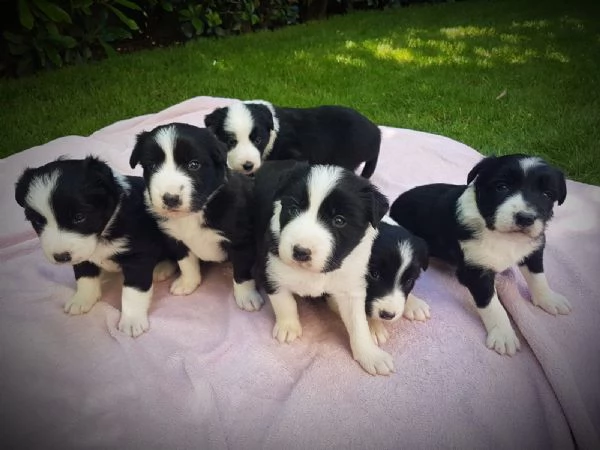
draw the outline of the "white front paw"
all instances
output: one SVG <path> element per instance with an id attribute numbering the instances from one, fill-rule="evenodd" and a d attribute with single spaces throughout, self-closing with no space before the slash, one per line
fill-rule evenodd
<path id="1" fill-rule="evenodd" d="M 403 316 L 409 320 L 425 321 L 431 317 L 430 312 L 430 307 L 426 302 L 419 298 L 411 294 L 410 293 L 405 306 Z"/>
<path id="2" fill-rule="evenodd" d="M 237 305 L 240 308 L 247 311 L 258 311 L 262 306 L 264 302 L 263 298 L 257 290 L 253 281 L 246 281 L 239 284 L 234 281 L 234 297 Z"/>
<path id="3" fill-rule="evenodd" d="M 388 375 L 394 372 L 394 365 L 392 356 L 388 353 L 374 345 L 355 353 L 354 359 L 363 367 L 363 369 L 372 375 Z"/>
<path id="4" fill-rule="evenodd" d="M 389 332 L 381 321 L 377 320 L 369 320 L 369 326 L 372 338 L 376 345 L 380 345 L 384 344 L 389 338 Z"/>
<path id="5" fill-rule="evenodd" d="M 99 299 L 99 296 L 83 294 L 78 291 L 71 298 L 64 306 L 64 310 L 67 314 L 74 315 L 79 315 L 87 313 Z"/>
<path id="6" fill-rule="evenodd" d="M 177 265 L 173 261 L 167 260 L 163 260 L 158 263 L 155 267 L 153 271 L 153 280 L 157 282 L 161 282 L 171 277 L 177 270 Z"/>
<path id="7" fill-rule="evenodd" d="M 171 284 L 170 289 L 171 294 L 176 295 L 189 295 L 200 285 L 201 281 L 201 276 L 185 276 L 181 275 Z"/>
<path id="8" fill-rule="evenodd" d="M 131 315 L 126 315 L 122 314 L 118 325 L 118 330 L 134 338 L 139 336 L 149 329 L 149 323 L 147 314 Z"/>
<path id="9" fill-rule="evenodd" d="M 502 355 L 506 354 L 510 356 L 514 355 L 520 348 L 520 343 L 515 332 L 509 324 L 505 326 L 501 326 L 497 325 L 488 332 L 486 344 L 488 348 L 493 350 Z"/>
<path id="10" fill-rule="evenodd" d="M 290 343 L 302 335 L 302 328 L 300 323 L 296 318 L 291 320 L 283 320 L 277 321 L 273 329 L 273 337 L 277 339 L 281 343 Z"/>
<path id="11" fill-rule="evenodd" d="M 565 297 L 560 294 L 553 291 L 549 291 L 546 295 L 540 298 L 534 298 L 533 301 L 534 305 L 538 306 L 550 314 L 554 315 L 561 314 L 565 315 L 570 313 L 572 309 L 572 305 L 570 303 Z"/>

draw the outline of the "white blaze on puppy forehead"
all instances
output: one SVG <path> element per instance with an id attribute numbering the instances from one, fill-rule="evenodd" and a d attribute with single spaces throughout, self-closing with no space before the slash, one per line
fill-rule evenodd
<path id="1" fill-rule="evenodd" d="M 320 207 L 324 200 L 330 193 L 334 189 L 342 174 L 342 168 L 335 166 L 331 166 L 317 165 L 312 167 L 308 177 L 307 183 L 309 203 L 309 211 L 313 211 L 315 218 Z"/>
<path id="2" fill-rule="evenodd" d="M 537 157 L 527 157 L 520 160 L 519 163 L 524 173 L 527 173 L 529 169 L 533 168 L 540 165 L 543 165 L 543 161 L 541 158 Z"/>
<path id="3" fill-rule="evenodd" d="M 404 241 L 399 243 L 398 247 L 401 260 L 401 265 L 397 273 L 397 276 L 395 282 L 396 286 L 399 286 L 401 277 L 406 270 L 410 265 L 412 261 L 413 257 L 413 250 L 411 245 L 408 241 Z"/>
<path id="4" fill-rule="evenodd" d="M 174 159 L 174 155 L 177 139 L 177 131 L 175 126 L 169 126 L 158 131 L 154 137 L 155 142 L 159 145 L 163 152 L 165 158 L 157 172 L 152 177 L 150 183 L 150 195 L 152 204 L 162 209 L 163 201 L 163 196 L 167 194 L 180 197 L 181 203 L 180 209 L 187 209 L 191 202 L 191 197 L 192 183 L 190 179 L 184 172 L 180 171 Z"/>
<path id="5" fill-rule="evenodd" d="M 40 214 L 45 217 L 47 221 L 47 225 L 53 226 L 57 226 L 53 211 L 51 204 L 51 196 L 56 188 L 60 172 L 56 170 L 51 173 L 35 177 L 30 184 L 26 198 L 26 204 Z"/>
<path id="6" fill-rule="evenodd" d="M 261 155 L 259 151 L 251 141 L 250 136 L 254 127 L 254 122 L 251 112 L 243 102 L 237 102 L 229 106 L 228 111 L 224 123 L 224 130 L 234 135 L 237 142 L 235 146 L 228 151 L 227 156 L 227 160 L 228 164 L 232 169 L 240 171 L 245 171 L 243 166 L 250 162 L 253 166 L 252 170 L 256 170 L 261 165 Z"/>

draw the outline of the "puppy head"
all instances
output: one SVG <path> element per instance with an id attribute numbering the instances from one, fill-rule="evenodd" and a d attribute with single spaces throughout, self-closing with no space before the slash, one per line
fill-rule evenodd
<path id="1" fill-rule="evenodd" d="M 123 188 L 127 188 L 126 181 L 116 178 L 111 169 L 103 162 L 93 157 L 89 157 L 83 160 L 66 160 L 60 159 L 35 169 L 26 169 L 16 183 L 15 198 L 18 204 L 24 208 L 26 218 L 32 225 L 40 240 L 42 248 L 48 260 L 54 263 L 77 264 L 88 259 L 95 250 L 100 235 L 106 230 L 118 204 Z"/>
<path id="2" fill-rule="evenodd" d="M 187 124 L 174 123 L 156 127 L 152 131 L 139 134 L 130 158 L 131 168 L 141 164 L 147 188 L 146 200 L 154 212 L 163 217 L 177 217 L 186 215 L 200 210 L 215 191 L 225 182 L 226 176 L 225 154 L 223 146 L 210 131 Z"/>
<path id="3" fill-rule="evenodd" d="M 420 238 L 415 236 L 386 217 L 380 224 L 378 228 L 379 232 L 373 244 L 367 277 L 366 313 L 368 317 L 388 321 L 395 321 L 403 315 L 406 300 L 422 270 L 426 270 L 428 266 L 428 255 L 427 244 Z"/>
<path id="4" fill-rule="evenodd" d="M 237 102 L 227 107 L 217 109 L 205 117 L 205 124 L 227 148 L 227 163 L 233 170 L 248 174 L 255 172 L 261 165 L 263 159 L 267 156 L 271 149 L 278 129 L 278 123 L 273 106 L 269 102 L 258 101 Z"/>
<path id="5" fill-rule="evenodd" d="M 502 232 L 513 232 L 522 233 L 534 238 L 543 233 L 547 222 L 552 218 L 554 203 L 562 204 L 566 197 L 566 184 L 564 174 L 556 168 L 548 164 L 540 158 L 523 155 L 508 155 L 499 157 L 488 157 L 479 162 L 468 175 L 468 184 L 473 182 L 477 207 L 484 219 L 488 228 Z"/>
<path id="6" fill-rule="evenodd" d="M 385 196 L 366 180 L 347 170 L 334 166 L 314 166 L 300 165 L 285 178 L 277 189 L 274 211 L 271 221 L 271 231 L 277 244 L 276 252 L 286 264 L 314 272 L 328 272 L 339 268 L 345 259 L 362 240 L 369 227 L 376 228 L 388 208 L 388 202 Z"/>

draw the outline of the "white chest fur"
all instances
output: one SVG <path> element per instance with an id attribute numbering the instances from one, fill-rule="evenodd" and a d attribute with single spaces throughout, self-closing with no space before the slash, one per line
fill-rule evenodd
<path id="1" fill-rule="evenodd" d="M 528 236 L 518 233 L 504 233 L 486 229 L 475 239 L 459 242 L 464 255 L 465 261 L 475 265 L 490 268 L 497 272 L 501 272 L 523 260 L 527 256 L 540 247 L 542 240 L 535 240 Z"/>
<path id="2" fill-rule="evenodd" d="M 227 259 L 227 254 L 223 249 L 221 244 L 228 241 L 220 232 L 210 228 L 204 227 L 205 221 L 203 211 L 180 218 L 170 219 L 160 224 L 163 230 L 171 236 L 181 241 L 200 259 L 204 261 L 222 262 Z"/>
<path id="3" fill-rule="evenodd" d="M 110 242 L 104 242 L 100 241 L 96 246 L 94 251 L 88 260 L 103 269 L 109 272 L 119 272 L 121 269 L 119 265 L 114 261 L 110 259 L 112 257 L 117 254 L 126 250 L 127 248 L 128 242 L 126 238 L 120 238 L 122 239 L 117 239 Z"/>

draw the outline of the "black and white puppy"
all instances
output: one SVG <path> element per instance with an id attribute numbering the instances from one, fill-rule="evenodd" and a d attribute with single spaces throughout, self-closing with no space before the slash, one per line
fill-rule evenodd
<path id="1" fill-rule="evenodd" d="M 380 148 L 381 134 L 379 128 L 363 115 L 350 108 L 338 106 L 324 106 L 309 108 L 282 108 L 262 100 L 236 102 L 226 107 L 218 108 L 205 117 L 205 125 L 216 134 L 219 139 L 227 145 L 227 164 L 234 170 L 249 174 L 255 172 L 265 160 L 283 160 L 290 159 L 307 161 L 311 164 L 334 164 L 355 171 L 361 163 L 366 162 L 362 172 L 362 177 L 369 178 L 376 168 Z"/>
<path id="2" fill-rule="evenodd" d="M 24 208 L 25 215 L 38 235 L 46 258 L 52 263 L 73 265 L 77 285 L 76 293 L 64 306 L 65 312 L 74 315 L 87 313 L 101 297 L 101 270 L 124 272 L 124 285 L 122 295 L 122 308 L 118 329 L 134 338 L 149 329 L 148 313 L 153 291 L 153 273 L 156 267 L 155 279 L 165 279 L 176 271 L 174 263 L 160 263 L 170 257 L 168 239 L 160 230 L 144 203 L 144 183 L 141 177 L 126 177 L 116 173 L 105 163 L 92 156 L 82 160 L 59 159 L 38 168 L 26 169 L 16 184 L 15 197 L 18 204 Z"/>
<path id="3" fill-rule="evenodd" d="M 192 293 L 201 282 L 200 264 L 199 260 L 217 262 L 232 260 L 234 296 L 239 307 L 246 310 L 258 310 L 264 301 L 256 289 L 252 274 L 255 255 L 255 245 L 252 224 L 252 180 L 241 174 L 230 171 L 226 166 L 225 148 L 209 130 L 182 123 L 172 123 L 159 126 L 150 131 L 139 134 L 130 159 L 131 168 L 141 164 L 147 187 L 145 197 L 148 208 L 155 215 L 162 230 L 178 241 L 177 260 L 181 274 L 171 286 L 171 294 L 186 295 Z"/>
<path id="4" fill-rule="evenodd" d="M 337 308 L 350 336 L 350 345 L 354 357 L 370 374 L 388 374 L 394 370 L 391 356 L 376 346 L 371 337 L 365 310 L 366 276 L 372 243 L 377 234 L 377 226 L 389 207 L 387 199 L 368 181 L 343 168 L 331 165 L 310 165 L 304 162 L 277 161 L 265 164 L 256 174 L 255 187 L 258 250 L 257 267 L 257 280 L 266 290 L 274 310 L 276 320 L 272 336 L 281 342 L 291 342 L 303 334 L 294 294 L 306 297 L 328 296 Z"/>
<path id="5" fill-rule="evenodd" d="M 553 215 L 554 203 L 562 204 L 566 197 L 566 185 L 563 173 L 539 158 L 522 155 L 483 158 L 468 174 L 467 185 L 434 184 L 417 187 L 400 195 L 393 204 L 390 214 L 393 219 L 427 241 L 430 254 L 456 266 L 458 279 L 471 292 L 487 332 L 487 346 L 502 354 L 513 355 L 520 347 L 520 343 L 498 298 L 494 284 L 495 274 L 517 264 L 527 282 L 534 304 L 553 314 L 569 314 L 571 304 L 561 295 L 551 290 L 544 274 L 543 259 L 546 225 Z"/>
<path id="6" fill-rule="evenodd" d="M 412 290 L 422 271 L 428 268 L 428 252 L 426 242 L 399 225 L 386 215 L 379 224 L 377 236 L 373 244 L 369 261 L 367 279 L 366 311 L 372 336 L 376 344 L 384 344 L 390 336 L 384 324 L 394 322 L 403 316 L 409 320 L 426 321 L 430 316 L 429 304 L 412 294 Z"/>

